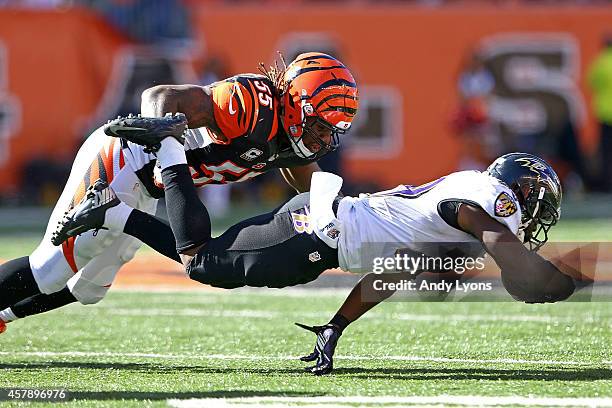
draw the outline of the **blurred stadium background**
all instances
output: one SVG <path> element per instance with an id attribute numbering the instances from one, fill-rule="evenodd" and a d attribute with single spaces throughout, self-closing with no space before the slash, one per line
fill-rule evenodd
<path id="1" fill-rule="evenodd" d="M 28 254 L 43 234 L 47 218 L 67 179 L 74 156 L 84 137 L 111 117 L 139 111 L 140 93 L 150 85 L 174 83 L 209 83 L 241 72 L 256 72 L 258 63 L 272 64 L 280 50 L 288 61 L 302 51 L 319 50 L 338 56 L 352 71 L 360 86 L 361 107 L 352 132 L 342 140 L 342 148 L 320 163 L 323 168 L 344 176 L 348 193 L 388 188 L 400 184 L 419 184 L 460 169 L 483 169 L 498 155 L 515 150 L 535 153 L 552 162 L 562 179 L 565 191 L 562 220 L 552 240 L 571 241 L 612 241 L 612 3 L 608 1 L 500 0 L 423 0 L 401 1 L 347 0 L 0 0 L 0 261 Z M 610 304 L 582 305 L 577 309 L 527 309 L 524 305 L 508 307 L 526 319 L 517 324 L 503 318 L 505 308 L 496 308 L 502 322 L 493 327 L 478 321 L 446 338 L 480 336 L 471 358 L 494 358 L 508 343 L 481 337 L 492 330 L 511 330 L 517 342 L 535 333 L 540 349 L 529 349 L 528 355 L 536 359 L 573 358 L 595 366 L 590 373 L 542 371 L 538 361 L 513 369 L 514 376 L 505 374 L 504 367 L 476 373 L 462 366 L 453 366 L 468 394 L 473 382 L 506 380 L 515 394 L 528 382 L 536 394 L 589 396 L 610 394 L 610 352 Z M 3 344 L 6 371 L 16 375 L 0 381 L 0 386 L 54 385 L 43 373 L 48 367 L 41 363 L 39 373 L 20 369 L 35 366 L 28 358 L 93 360 L 99 362 L 52 366 L 59 378 L 69 379 L 82 365 L 96 373 L 115 367 L 137 373 L 116 379 L 112 386 L 130 388 L 142 370 L 155 370 L 154 364 L 138 369 L 139 361 L 119 365 L 110 355 L 12 355 L 9 350 L 75 350 L 72 345 L 44 337 L 50 332 L 70 329 L 79 350 L 81 329 L 100 339 L 90 350 L 160 352 L 155 334 L 138 313 L 104 315 L 114 307 L 128 307 L 123 294 L 113 294 L 92 312 L 102 326 L 94 325 L 77 304 L 55 314 L 71 317 L 59 325 L 45 316 L 12 324 L 17 330 L 37 321 L 31 338 L 15 329 L 10 346 Z M 292 193 L 278 174 L 268 174 L 246 183 L 203 188 L 202 193 L 218 232 L 236 220 L 274 206 Z M 254 340 L 266 322 L 244 326 L 228 318 L 217 332 L 207 326 L 207 343 L 197 346 L 187 338 L 160 347 L 185 356 L 187 364 L 201 365 L 201 360 L 189 360 L 189 354 L 215 349 L 226 340 L 220 333 L 226 328 L 247 338 L 241 347 L 233 336 L 226 352 L 251 353 L 258 347 L 269 353 L 276 352 Z M 118 287 L 147 284 L 200 286 L 187 281 L 179 266 L 144 249 L 118 278 Z M 346 348 L 375 354 L 375 345 L 400 353 L 410 340 L 391 337 L 370 347 L 369 329 L 387 330 L 382 322 L 370 323 L 357 332 L 365 338 L 348 344 Z M 239 359 L 231 364 L 235 389 L 257 387 L 260 376 L 273 377 L 257 369 L 258 359 L 247 363 Z M 356 393 L 405 394 L 402 371 L 391 367 L 386 373 L 393 381 L 387 388 L 345 379 Z M 162 296 L 134 296 L 143 311 L 151 302 L 162 301 L 158 311 L 183 305 L 210 310 L 192 293 L 176 304 Z M 159 392 L 155 397 L 140 383 L 141 394 L 123 391 L 108 399 L 127 399 L 218 396 L 213 394 Z M 464 356 L 465 348 L 447 350 L 433 329 L 421 340 L 431 346 L 431 355 L 446 349 L 448 355 Z M 592 335 L 590 346 L 562 342 L 571 338 L 562 322 L 581 324 L 574 335 L 583 338 Z M 334 388 L 305 382 L 304 391 L 345 395 L 340 382 Z M 273 368 L 281 371 L 269 389 L 283 390 L 288 363 L 274 361 Z M 452 313 L 449 305 L 408 307 L 434 316 Z M 297 353 L 311 338 L 292 338 L 284 353 Z M 220 367 L 207 387 L 222 390 L 227 377 Z M 253 310 L 282 301 L 256 298 L 247 307 Z M 298 317 L 306 302 L 299 298 L 286 300 Z M 330 314 L 342 297 L 337 294 L 321 303 Z M 538 388 L 532 380 L 557 381 L 555 391 Z M 78 388 L 90 390 L 105 386 L 83 377 Z M 228 295 L 228 307 L 245 308 L 239 295 Z M 142 336 L 142 344 L 112 343 L 131 336 Z M 437 381 L 450 363 L 438 361 L 439 369 L 430 381 Z M 177 318 L 176 326 L 188 333 L 191 321 Z M 206 388 L 206 384 L 179 383 L 175 387 Z M 499 396 L 502 382 L 483 393 Z M 109 322 L 117 323 L 123 331 L 117 339 L 108 334 L 118 327 Z M 382 310 L 381 317 L 400 309 L 397 304 Z M 431 323 L 423 320 L 412 325 L 427 331 Z M 277 325 L 288 325 L 286 316 L 275 315 Z M 412 384 L 422 396 L 435 391 Z M 226 307 L 218 292 L 210 302 Z M 504 356 L 517 358 L 524 350 L 511 350 Z M 168 332 L 159 319 L 156 330 Z M 549 327 L 540 333 L 539 319 Z M 241 383 L 244 366 L 249 380 Z M 394 327 L 391 334 L 401 336 L 401 329 Z M 82 396 L 105 399 L 93 392 Z M 557 340 L 546 345 L 546 334 Z M 120 359 L 149 357 L 122 355 Z M 424 375 L 415 369 L 411 377 Z"/>
<path id="2" fill-rule="evenodd" d="M 23 207 L 52 207 L 62 188 L 76 151 L 85 136 L 110 117 L 138 111 L 140 92 L 151 85 L 169 83 L 207 83 L 241 72 L 255 72 L 258 63 L 272 64 L 280 50 L 288 61 L 299 52 L 316 49 L 336 55 L 350 67 L 358 81 L 362 97 L 356 125 L 340 151 L 324 159 L 321 167 L 345 176 L 348 192 L 369 191 L 402 183 L 418 184 L 459 169 L 483 168 L 501 153 L 519 150 L 539 154 L 552 162 L 563 179 L 567 199 L 564 216 L 610 217 L 612 213 L 607 197 L 612 187 L 612 47 L 612 7 L 603 1 L 336 1 L 86 0 L 3 0 L 0 15 L 0 209 L 19 208 L 20 212 L 0 212 L 1 227 L 30 224 L 46 216 L 35 217 L 36 211 L 22 213 Z M 292 193 L 275 173 L 248 183 L 202 190 L 213 216 L 222 217 L 235 214 L 234 207 L 272 206 Z"/>
<path id="3" fill-rule="evenodd" d="M 594 239 L 602 239 L 603 228 L 611 226 L 612 152 L 612 7 L 607 1 L 443 1 L 346 1 L 94 0 L 2 0 L 0 11 L 0 227 L 4 239 L 13 242 L 14 233 L 41 233 L 48 214 L 66 181 L 75 152 L 91 131 L 113 116 L 139 111 L 140 92 L 150 86 L 168 83 L 208 83 L 241 72 L 256 72 L 258 63 L 272 64 L 280 50 L 288 61 L 301 51 L 318 50 L 336 55 L 351 68 L 361 88 L 361 107 L 354 129 L 338 151 L 325 157 L 320 166 L 343 176 L 347 193 L 367 192 L 400 184 L 419 184 L 460 169 L 483 169 L 498 155 L 512 151 L 529 151 L 551 160 L 564 182 L 565 198 L 561 228 L 573 226 L 566 220 L 591 218 L 602 231 Z M 235 220 L 274 206 L 293 193 L 277 174 L 267 174 L 247 183 L 201 189 L 219 231 Z M 572 240 L 573 229 L 562 239 Z"/>

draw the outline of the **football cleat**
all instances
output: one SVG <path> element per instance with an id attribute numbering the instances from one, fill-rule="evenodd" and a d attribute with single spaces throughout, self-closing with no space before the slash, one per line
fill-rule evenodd
<path id="1" fill-rule="evenodd" d="M 6 323 L 2 320 L 0 318 L 0 334 L 1 334 L 6 331 Z"/>
<path id="2" fill-rule="evenodd" d="M 59 223 L 51 238 L 53 245 L 58 246 L 68 239 L 93 229 L 98 230 L 103 228 L 106 211 L 110 208 L 118 205 L 120 202 L 113 190 L 102 180 L 98 179 L 93 185 L 89 187 L 84 198 L 78 204 L 68 211 Z"/>
<path id="3" fill-rule="evenodd" d="M 103 129 L 105 134 L 109 136 L 121 138 L 134 143 L 145 147 L 145 151 L 149 153 L 158 151 L 161 146 L 161 141 L 167 137 L 173 137 L 183 144 L 185 140 L 184 134 L 187 129 L 187 120 L 184 114 L 180 113 L 173 115 L 169 113 L 162 117 L 146 117 L 130 115 L 112 120 L 105 124 Z"/>

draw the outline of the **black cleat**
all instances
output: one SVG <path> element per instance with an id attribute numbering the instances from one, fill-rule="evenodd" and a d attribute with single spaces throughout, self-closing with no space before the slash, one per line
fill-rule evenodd
<path id="1" fill-rule="evenodd" d="M 109 187 L 107 183 L 99 179 L 89 187 L 84 198 L 75 206 L 65 214 L 63 218 L 59 223 L 51 238 L 53 245 L 58 246 L 68 239 L 93 229 L 99 230 L 103 228 L 106 210 L 119 204 L 120 202 L 113 190 Z"/>
<path id="2" fill-rule="evenodd" d="M 126 117 L 118 117 L 117 119 L 109 121 L 104 127 L 104 133 L 109 136 L 121 138 L 145 147 L 145 151 L 149 153 L 158 151 L 161 145 L 161 141 L 167 137 L 173 137 L 183 144 L 185 140 L 184 134 L 187 129 L 187 120 L 184 114 L 180 113 L 173 115 L 169 113 L 162 117 L 146 117 L 130 115 Z"/>

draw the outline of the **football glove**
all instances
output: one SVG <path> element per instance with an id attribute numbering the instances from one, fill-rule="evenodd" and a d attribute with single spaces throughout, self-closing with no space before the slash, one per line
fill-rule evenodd
<path id="1" fill-rule="evenodd" d="M 307 362 L 316 361 L 315 365 L 311 367 L 307 367 L 305 370 L 315 375 L 323 375 L 331 373 L 333 369 L 333 357 L 338 340 L 342 333 L 342 332 L 338 326 L 332 324 L 328 324 L 321 326 L 309 326 L 299 323 L 294 323 L 299 327 L 317 334 L 317 339 L 315 347 L 311 354 L 301 357 L 300 360 Z"/>
<path id="2" fill-rule="evenodd" d="M 180 113 L 173 115 L 169 113 L 162 117 L 146 117 L 130 115 L 109 121 L 104 127 L 104 133 L 109 136 L 122 138 L 134 143 L 145 147 L 145 152 L 149 153 L 158 151 L 161 146 L 161 141 L 167 137 L 174 137 L 182 144 L 184 144 L 185 138 L 184 134 L 187 129 L 187 120 L 184 114 Z"/>

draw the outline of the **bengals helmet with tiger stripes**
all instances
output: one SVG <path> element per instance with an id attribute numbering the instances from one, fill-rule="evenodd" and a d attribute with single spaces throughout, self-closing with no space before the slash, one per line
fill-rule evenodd
<path id="1" fill-rule="evenodd" d="M 358 91 L 356 83 L 350 71 L 337 59 L 327 54 L 316 52 L 311 52 L 298 55 L 285 71 L 284 76 L 285 89 L 281 97 L 282 112 L 281 117 L 282 124 L 290 140 L 295 153 L 301 158 L 312 158 L 316 156 L 336 149 L 339 144 L 339 135 L 347 132 L 358 109 Z M 315 124 L 322 126 L 331 133 L 331 142 L 327 143 L 320 138 L 314 129 Z M 303 139 L 307 133 L 320 145 L 321 149 L 317 152 L 310 151 L 304 143 Z M 306 121 L 310 118 L 315 119 Z"/>

